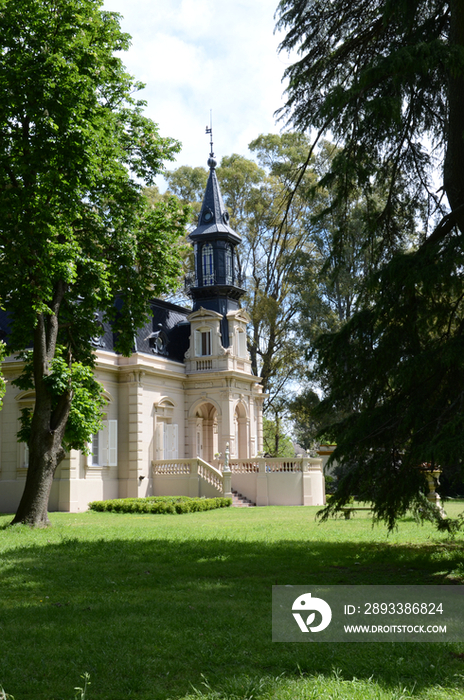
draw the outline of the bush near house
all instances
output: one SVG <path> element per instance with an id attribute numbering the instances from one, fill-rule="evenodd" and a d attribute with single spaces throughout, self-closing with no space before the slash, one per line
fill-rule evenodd
<path id="1" fill-rule="evenodd" d="M 136 498 L 117 499 L 101 501 L 96 501 L 89 503 L 89 509 L 100 512 L 105 511 L 109 512 L 132 513 L 173 514 L 181 514 L 191 512 L 205 511 L 219 508 L 230 507 L 233 499 L 220 497 L 214 498 L 204 498 L 174 497 L 170 496 L 168 497 L 158 497 Z"/>

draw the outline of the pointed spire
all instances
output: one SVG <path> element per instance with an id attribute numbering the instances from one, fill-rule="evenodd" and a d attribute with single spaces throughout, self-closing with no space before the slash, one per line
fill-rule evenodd
<path id="1" fill-rule="evenodd" d="M 242 238 L 229 226 L 229 215 L 223 203 L 215 168 L 218 163 L 214 157 L 212 131 L 212 127 L 206 127 L 206 133 L 211 135 L 211 149 L 208 164 L 210 170 L 197 227 L 190 233 L 189 238 L 194 245 L 195 277 L 193 285 L 189 285 L 189 295 L 192 299 L 194 312 L 202 307 L 216 312 L 222 315 L 221 326 L 222 347 L 229 347 L 229 325 L 227 314 L 240 308 L 240 299 L 246 291 L 240 286 L 241 278 L 238 268 L 236 248 Z"/>
<path id="2" fill-rule="evenodd" d="M 197 228 L 189 235 L 193 240 L 199 235 L 208 235 L 208 237 L 215 234 L 227 234 L 236 243 L 241 242 L 241 236 L 232 229 L 229 224 L 229 214 L 224 204 L 215 170 L 217 165 L 217 161 L 214 155 L 213 147 L 212 122 L 210 127 L 206 126 L 206 134 L 210 134 L 210 154 L 207 163 L 210 170 Z"/>
<path id="3" fill-rule="evenodd" d="M 205 133 L 210 135 L 210 156 L 207 163 L 210 168 L 211 169 L 216 167 L 217 163 L 214 155 L 213 144 L 212 120 L 212 110 L 210 110 L 210 127 L 206 126 Z"/>

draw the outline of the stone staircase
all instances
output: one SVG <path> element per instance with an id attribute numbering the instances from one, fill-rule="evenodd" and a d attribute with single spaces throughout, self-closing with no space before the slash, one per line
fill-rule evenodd
<path id="1" fill-rule="evenodd" d="M 241 494 L 236 491 L 237 490 L 232 489 L 232 501 L 233 499 L 232 506 L 235 507 L 255 507 L 256 504 L 252 502 Z"/>

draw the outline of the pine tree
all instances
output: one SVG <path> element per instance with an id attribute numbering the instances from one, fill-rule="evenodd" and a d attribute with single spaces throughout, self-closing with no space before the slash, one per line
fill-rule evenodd
<path id="1" fill-rule="evenodd" d="M 425 490 L 424 469 L 439 467 L 444 470 L 462 468 L 464 449 L 464 266 L 464 5 L 457 0 L 352 0 L 281 0 L 278 27 L 287 31 L 282 50 L 299 50 L 300 59 L 286 70 L 289 83 L 284 114 L 294 127 L 317 130 L 319 137 L 329 130 L 343 146 L 326 180 L 336 181 L 342 202 L 352 187 L 383 180 L 387 194 L 384 207 L 370 226 L 376 264 L 354 316 L 337 332 L 322 336 L 315 346 L 316 373 L 326 393 L 315 413 L 325 421 L 324 433 L 338 443 L 334 458 L 341 463 L 342 477 L 331 509 L 341 508 L 353 494 L 372 502 L 376 516 L 385 519 L 390 527 Z M 413 246 L 405 249 L 398 217 L 401 192 L 426 203 L 426 221 Z M 450 206 L 433 190 L 432 168 L 442 173 L 442 188 Z"/>

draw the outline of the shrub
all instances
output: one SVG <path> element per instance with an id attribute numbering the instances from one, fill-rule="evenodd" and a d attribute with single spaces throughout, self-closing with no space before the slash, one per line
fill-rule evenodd
<path id="1" fill-rule="evenodd" d="M 136 498 L 117 499 L 102 501 L 96 501 L 89 503 L 89 509 L 93 511 L 102 512 L 133 513 L 172 514 L 182 514 L 190 512 L 197 512 L 220 508 L 229 507 L 232 505 L 232 499 L 220 497 L 214 498 L 196 498 L 176 496 L 166 497 L 158 497 Z"/>

